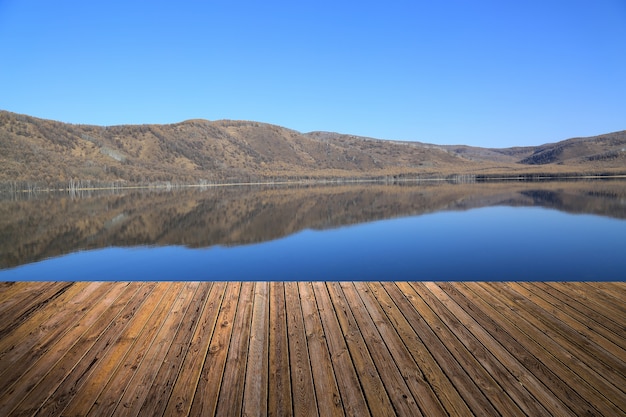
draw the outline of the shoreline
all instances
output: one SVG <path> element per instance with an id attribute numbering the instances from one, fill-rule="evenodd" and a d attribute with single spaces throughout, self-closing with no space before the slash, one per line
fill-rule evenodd
<path id="1" fill-rule="evenodd" d="M 181 183 L 161 182 L 150 184 L 122 185 L 115 184 L 109 185 L 99 185 L 91 186 L 89 180 L 85 186 L 71 184 L 66 187 L 44 187 L 33 183 L 26 186 L 18 186 L 16 182 L 0 183 L 0 194 L 65 193 L 72 194 L 76 192 L 89 191 L 137 190 L 141 189 L 148 190 L 168 190 L 191 188 L 205 188 L 256 186 L 328 185 L 349 184 L 384 184 L 429 182 L 472 183 L 504 182 L 508 181 L 517 182 L 589 180 L 605 180 L 626 179 L 626 174 L 531 174 L 504 175 L 474 174 L 454 174 L 443 177 L 425 177 L 347 178 L 321 179 L 291 180 L 239 181 L 208 183 Z"/>

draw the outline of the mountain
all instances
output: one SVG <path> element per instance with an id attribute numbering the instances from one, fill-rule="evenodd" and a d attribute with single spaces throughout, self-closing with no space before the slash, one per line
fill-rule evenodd
<path id="1" fill-rule="evenodd" d="M 626 131 L 612 133 L 588 138 L 576 138 L 536 147 L 531 154 L 521 160 L 522 164 L 538 165 L 555 164 L 584 165 L 590 162 L 602 163 L 606 166 L 626 166 Z"/>
<path id="2" fill-rule="evenodd" d="M 626 131 L 590 138 L 581 138 L 535 147 L 489 149 L 466 146 L 444 146 L 415 142 L 390 141 L 328 132 L 302 133 L 282 127 L 258 122 L 222 120 L 218 121 L 190 120 L 175 124 L 102 126 L 68 124 L 0 110 L 0 183 L 30 182 L 53 185 L 79 181 L 83 184 L 178 182 L 183 183 L 238 182 L 265 180 L 360 178 L 373 177 L 475 175 L 511 175 L 541 173 L 625 173 Z"/>

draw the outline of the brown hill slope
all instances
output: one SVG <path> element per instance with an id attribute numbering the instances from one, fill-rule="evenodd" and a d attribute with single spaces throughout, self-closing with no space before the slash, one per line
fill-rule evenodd
<path id="1" fill-rule="evenodd" d="M 573 168 L 556 161 L 540 167 L 516 162 L 536 154 L 540 148 L 514 148 L 503 150 L 466 147 L 450 147 L 411 142 L 388 141 L 333 133 L 316 132 L 305 134 L 281 127 L 257 122 L 191 120 L 169 125 L 127 125 L 107 127 L 69 124 L 0 111 L 0 183 L 30 181 L 47 184 L 65 184 L 69 181 L 144 183 L 171 181 L 188 183 L 267 180 L 272 179 L 369 177 L 411 175 L 429 176 L 457 174 L 552 172 L 582 172 L 617 171 L 624 167 L 621 147 L 624 132 L 613 134 L 615 138 L 580 150 Z"/>
<path id="2" fill-rule="evenodd" d="M 626 172 L 626 130 L 592 137 L 576 138 L 538 146 L 502 148 L 486 148 L 463 145 L 441 145 L 413 142 L 389 141 L 328 132 L 312 132 L 305 135 L 325 141 L 360 148 L 377 149 L 381 150 L 391 147 L 397 150 L 404 145 L 408 149 L 414 146 L 420 148 L 422 152 L 437 150 L 445 151 L 448 155 L 464 162 L 462 166 L 457 166 L 453 173 L 492 174 L 531 174 L 535 173 L 556 174 L 563 173 L 578 174 L 621 173 Z M 398 164 L 405 163 L 401 155 L 396 155 Z M 428 166 L 428 163 L 421 162 L 422 167 Z"/>
<path id="3" fill-rule="evenodd" d="M 273 178 L 392 175 L 404 172 L 415 172 L 426 167 L 428 172 L 438 172 L 454 167 L 463 168 L 467 161 L 440 149 L 428 149 L 418 144 L 397 144 L 371 140 L 354 142 L 322 140 L 281 127 L 256 122 L 192 120 L 168 125 L 130 125 L 106 127 L 68 124 L 0 111 L 0 181 L 65 181 L 72 179 L 107 181 L 123 180 L 131 182 L 174 181 L 240 181 Z"/>
<path id="4" fill-rule="evenodd" d="M 622 167 L 626 166 L 626 131 L 621 131 L 598 136 L 585 138 L 574 138 L 556 143 L 546 144 L 535 148 L 531 154 L 519 161 L 524 164 L 536 165 L 555 164 L 584 165 L 590 162 L 602 163 L 605 166 L 611 166 Z"/>
<path id="5" fill-rule="evenodd" d="M 576 138 L 534 147 L 517 147 L 497 149 L 475 147 L 464 145 L 440 146 L 449 152 L 472 161 L 508 163 L 527 165 L 566 165 L 588 171 L 600 170 L 610 168 L 626 168 L 626 131 L 620 131 L 597 136 Z"/>

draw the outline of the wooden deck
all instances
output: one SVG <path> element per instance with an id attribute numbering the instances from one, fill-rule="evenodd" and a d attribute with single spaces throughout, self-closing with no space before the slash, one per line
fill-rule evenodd
<path id="1" fill-rule="evenodd" d="M 215 282 L 130 282 L 51 282 L 47 283 L 0 283 L 0 415 L 92 416 L 263 415 L 380 416 L 509 416 L 626 415 L 626 283 L 456 283 Z"/>

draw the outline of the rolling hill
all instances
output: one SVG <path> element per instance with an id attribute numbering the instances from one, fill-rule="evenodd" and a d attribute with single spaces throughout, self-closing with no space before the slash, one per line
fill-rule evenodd
<path id="1" fill-rule="evenodd" d="M 239 182 L 273 180 L 358 178 L 412 176 L 493 175 L 622 173 L 626 172 L 626 131 L 587 138 L 578 138 L 541 146 L 500 149 L 490 149 L 467 146 L 445 146 L 415 142 L 390 141 L 329 132 L 302 133 L 282 127 L 258 122 L 222 120 L 218 121 L 190 120 L 175 124 L 102 126 L 68 124 L 0 110 L 0 183 L 32 182 L 51 185 L 66 184 L 70 181 L 98 184 L 116 183 L 141 184 L 165 182 L 191 183 Z"/>

